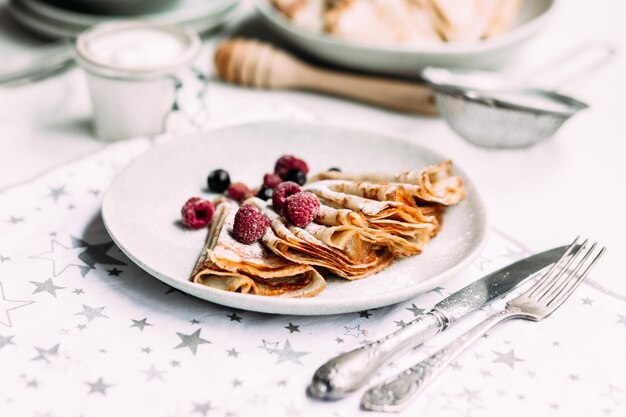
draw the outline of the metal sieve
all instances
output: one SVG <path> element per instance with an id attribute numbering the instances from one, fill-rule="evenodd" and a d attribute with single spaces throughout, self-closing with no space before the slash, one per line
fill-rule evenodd
<path id="1" fill-rule="evenodd" d="M 422 78 L 434 89 L 436 104 L 441 115 L 451 128 L 467 141 L 486 148 L 523 148 L 531 146 L 554 135 L 565 122 L 579 111 L 588 108 L 587 104 L 566 95 L 558 93 L 556 89 L 597 69 L 611 58 L 615 51 L 613 45 L 599 44 L 590 44 L 576 49 L 559 59 L 556 63 L 552 62 L 519 81 L 492 72 L 428 67 L 422 71 Z M 587 58 L 592 52 L 595 56 L 593 60 L 566 77 L 559 77 L 559 83 L 552 83 L 552 89 L 532 87 L 541 74 L 553 73 L 555 69 L 572 63 L 574 59 Z"/>

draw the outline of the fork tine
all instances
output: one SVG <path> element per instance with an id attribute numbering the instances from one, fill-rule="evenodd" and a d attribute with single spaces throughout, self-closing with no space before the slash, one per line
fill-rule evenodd
<path id="1" fill-rule="evenodd" d="M 580 249 L 576 253 L 572 255 L 568 261 L 561 267 L 554 278 L 550 280 L 542 290 L 538 298 L 540 300 L 544 299 L 554 288 L 559 283 L 562 276 L 567 272 L 569 268 L 578 257 L 583 254 L 589 240 L 590 239 L 585 239 L 581 245 Z M 565 282 L 567 283 L 569 278 L 565 278 Z"/>
<path id="2" fill-rule="evenodd" d="M 563 261 L 570 253 L 573 248 L 575 248 L 576 244 L 579 240 L 579 236 L 574 239 L 574 240 L 566 249 L 563 255 L 555 262 L 552 265 L 546 273 L 538 280 L 533 285 L 528 291 L 528 296 L 532 297 L 537 290 L 546 283 L 552 274 L 560 265 Z"/>
<path id="3" fill-rule="evenodd" d="M 565 290 L 565 288 L 557 293 L 552 300 L 549 301 L 547 305 L 552 308 L 554 303 L 555 308 L 562 304 L 584 280 L 587 276 L 590 271 L 595 265 L 600 258 L 604 253 L 607 247 L 602 247 L 598 253 L 585 269 L 578 277 L 570 287 Z M 576 270 L 577 272 L 584 262 L 584 258 Z M 574 276 L 577 274 L 573 273 L 572 275 Z M 591 252 L 589 250 L 589 255 Z M 586 255 L 585 259 L 588 257 Z"/>
<path id="4" fill-rule="evenodd" d="M 585 252 L 581 260 L 573 267 L 573 271 L 565 269 L 562 273 L 568 272 L 568 275 L 563 279 L 555 281 L 548 291 L 538 299 L 545 299 L 550 300 L 555 298 L 566 286 L 576 277 L 578 272 L 582 267 L 585 262 L 593 252 L 597 244 L 595 241 L 589 249 L 585 248 Z M 581 249 L 580 253 L 584 252 Z"/>

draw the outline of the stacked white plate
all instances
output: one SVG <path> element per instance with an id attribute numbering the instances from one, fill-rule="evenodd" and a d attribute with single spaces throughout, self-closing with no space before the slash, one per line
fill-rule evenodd
<path id="1" fill-rule="evenodd" d="M 49 38 L 62 38 L 69 37 L 95 24 L 111 19 L 128 17 L 93 14 L 68 10 L 47 3 L 41 0 L 9 0 L 8 12 L 19 22 L 33 32 Z M 220 25 L 233 15 L 239 3 L 239 0 L 180 0 L 176 5 L 163 11 L 137 16 L 137 18 L 152 20 L 170 24 L 183 24 L 191 27 L 200 33 L 206 32 Z"/>

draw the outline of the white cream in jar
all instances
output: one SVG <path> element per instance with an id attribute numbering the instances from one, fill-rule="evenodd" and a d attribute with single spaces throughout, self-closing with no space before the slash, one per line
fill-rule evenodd
<path id="1" fill-rule="evenodd" d="M 93 60 L 123 69 L 132 70 L 156 68 L 169 65 L 180 57 L 188 47 L 185 40 L 174 34 L 159 29 L 131 27 L 109 33 L 104 36 L 96 37 L 85 44 L 86 51 Z"/>
<path id="2" fill-rule="evenodd" d="M 95 26 L 79 35 L 75 45 L 77 62 L 86 72 L 94 110 L 94 124 L 96 135 L 104 140 L 114 140 L 136 136 L 160 133 L 164 128 L 164 119 L 171 110 L 176 97 L 176 82 L 172 81 L 179 78 L 181 73 L 191 71 L 193 61 L 200 51 L 201 43 L 197 34 L 189 28 L 182 26 L 166 25 L 142 21 L 114 21 Z"/>

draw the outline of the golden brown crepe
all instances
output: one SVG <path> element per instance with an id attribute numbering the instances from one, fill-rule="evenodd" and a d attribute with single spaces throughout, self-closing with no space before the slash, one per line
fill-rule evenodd
<path id="1" fill-rule="evenodd" d="M 335 180 L 354 181 L 360 183 L 366 182 L 390 185 L 396 185 L 396 190 L 392 187 L 385 190 L 390 193 L 394 191 L 406 193 L 423 202 L 436 203 L 447 206 L 457 203 L 465 197 L 465 192 L 462 179 L 452 173 L 453 164 L 449 159 L 434 165 L 428 166 L 418 171 L 412 170 L 406 170 L 396 174 L 378 173 L 349 173 L 330 171 L 318 174 L 310 180 L 311 184 L 322 180 Z"/>
<path id="2" fill-rule="evenodd" d="M 277 295 L 291 297 L 310 297 L 316 295 L 324 289 L 326 285 L 324 280 L 321 276 L 312 266 L 304 264 L 298 264 L 277 256 L 259 242 L 247 245 L 238 242 L 231 236 L 234 217 L 239 205 L 229 202 L 223 202 L 217 207 L 209 234 L 206 247 L 192 275 L 192 281 L 211 287 L 233 291 L 263 295 Z"/>
<path id="3" fill-rule="evenodd" d="M 288 223 L 285 218 L 276 213 L 266 202 L 257 198 L 253 198 L 246 201 L 261 210 L 269 220 L 272 233 L 268 233 L 262 238 L 262 242 L 277 255 L 295 262 L 318 266 L 330 271 L 339 276 L 350 280 L 362 278 L 384 269 L 392 261 L 392 254 L 382 249 L 377 249 L 356 233 L 351 235 L 352 239 L 346 241 L 337 236 L 342 227 L 338 226 L 326 226 L 312 223 L 305 228 L 300 228 Z M 326 244 L 322 239 L 326 240 Z"/>
<path id="4" fill-rule="evenodd" d="M 269 221 L 270 226 L 260 241 L 247 245 L 239 243 L 231 235 L 238 204 L 226 201 L 218 205 L 208 238 L 206 248 L 192 276 L 194 282 L 220 289 L 263 295 L 276 295 L 290 297 L 309 297 L 318 294 L 326 285 L 321 273 L 334 275 L 350 280 L 359 279 L 383 270 L 397 257 L 419 254 L 442 227 L 443 216 L 447 206 L 458 203 L 465 195 L 463 181 L 452 173 L 452 161 L 444 161 L 417 171 L 404 171 L 397 174 L 356 174 L 333 172 L 318 174 L 303 189 L 316 195 L 320 202 L 319 212 L 311 223 L 302 228 L 295 226 L 274 210 L 270 203 L 254 197 L 244 202 L 258 208 Z"/>

